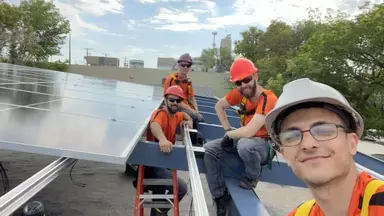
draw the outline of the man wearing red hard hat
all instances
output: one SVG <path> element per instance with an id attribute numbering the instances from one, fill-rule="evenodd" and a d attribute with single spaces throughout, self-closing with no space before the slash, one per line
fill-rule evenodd
<path id="1" fill-rule="evenodd" d="M 204 120 L 203 116 L 198 112 L 198 108 L 196 98 L 195 100 L 194 90 L 192 85 L 192 81 L 188 77 L 188 73 L 190 72 L 193 62 L 192 57 L 187 53 L 183 53 L 179 58 L 177 62 L 178 66 L 178 71 L 169 75 L 164 82 L 164 93 L 170 86 L 179 85 L 183 91 L 185 98 L 180 105 L 180 110 L 188 114 L 193 120 L 193 129 L 197 129 L 198 122 L 203 122 Z M 191 133 L 191 140 L 194 145 L 196 141 L 196 133 Z"/>
<path id="2" fill-rule="evenodd" d="M 205 151 L 204 159 L 207 172 L 206 176 L 211 194 L 215 201 L 217 209 L 217 216 L 225 216 L 227 212 L 227 207 L 231 198 L 226 188 L 221 167 L 222 163 L 229 154 L 237 154 L 244 164 L 245 168 L 245 172 L 242 181 L 240 181 L 240 186 L 245 189 L 252 189 L 255 187 L 261 172 L 262 165 L 268 164 L 273 156 L 271 146 L 268 141 L 269 137 L 265 127 L 265 117 L 274 107 L 278 97 L 270 90 L 265 89 L 258 84 L 258 70 L 250 60 L 243 58 L 238 58 L 233 63 L 230 69 L 230 81 L 238 86 L 228 93 L 216 103 L 215 108 L 219 119 L 223 127 L 226 132 L 224 137 L 219 139 L 208 142 L 204 145 Z M 232 129 L 225 114 L 225 109 L 235 105 L 239 106 L 238 114 L 240 115 L 240 128 L 233 130 Z"/>
<path id="3" fill-rule="evenodd" d="M 166 91 L 164 95 L 165 101 L 164 100 L 165 106 L 164 107 L 153 112 L 147 132 L 147 141 L 158 142 L 159 146 L 161 152 L 167 153 L 171 152 L 176 139 L 175 137 L 177 128 L 180 124 L 185 124 L 192 128 L 192 119 L 185 113 L 178 111 L 183 99 L 185 98 L 183 91 L 179 86 L 171 86 Z M 144 178 L 172 179 L 172 172 L 165 168 L 145 166 Z M 155 186 L 147 186 L 146 190 L 151 190 L 153 194 L 165 194 L 167 189 L 171 195 L 173 192 L 173 185 L 157 185 Z M 178 179 L 178 194 L 179 202 L 184 197 L 187 191 L 187 185 L 182 179 Z M 167 213 L 170 209 L 158 208 L 151 208 L 151 216 L 157 216 L 168 215 Z M 136 187 L 136 182 L 133 183 Z"/>

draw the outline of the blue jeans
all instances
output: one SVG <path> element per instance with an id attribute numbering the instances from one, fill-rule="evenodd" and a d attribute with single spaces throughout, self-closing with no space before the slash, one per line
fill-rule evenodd
<path id="1" fill-rule="evenodd" d="M 232 151 L 223 151 L 221 144 L 221 139 L 216 139 L 204 144 L 205 152 L 204 160 L 207 172 L 206 176 L 211 194 L 213 198 L 218 198 L 224 195 L 225 189 L 226 191 L 224 176 L 229 175 L 237 175 L 233 173 L 228 174 L 228 167 L 224 166 L 240 166 L 238 160 L 241 160 L 245 169 L 245 175 L 252 180 L 258 179 L 261 173 L 262 164 L 268 160 L 269 150 L 269 143 L 263 138 L 254 137 L 252 138 L 242 138 L 235 142 Z"/>
<path id="2" fill-rule="evenodd" d="M 172 179 L 172 171 L 164 168 L 146 166 L 144 174 L 145 173 L 144 178 L 169 179 Z M 169 186 L 155 185 L 157 186 L 150 185 L 152 186 L 148 186 L 144 187 L 148 190 L 151 190 L 153 194 L 165 194 L 167 190 L 169 194 L 173 194 L 173 186 Z M 178 178 L 178 197 L 179 201 L 181 201 L 187 192 L 188 188 L 187 189 L 187 185 L 182 179 Z M 169 211 L 169 209 L 160 209 L 164 212 L 165 212 Z"/>

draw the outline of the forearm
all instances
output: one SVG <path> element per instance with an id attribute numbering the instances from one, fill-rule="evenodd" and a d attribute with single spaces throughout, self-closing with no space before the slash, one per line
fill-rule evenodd
<path id="1" fill-rule="evenodd" d="M 199 112 L 198 111 L 198 107 L 197 102 L 195 97 L 194 96 L 191 100 L 193 105 L 195 109 L 195 111 Z"/>
<path id="2" fill-rule="evenodd" d="M 151 132 L 156 139 L 160 141 L 161 140 L 167 140 L 163 132 L 161 127 L 158 123 L 154 122 L 150 125 Z"/>
<path id="3" fill-rule="evenodd" d="M 181 102 L 180 105 L 181 108 L 189 111 L 195 112 L 195 110 L 194 110 L 187 104 L 183 102 Z"/>
<path id="4" fill-rule="evenodd" d="M 250 138 L 254 136 L 260 129 L 264 124 L 264 121 L 260 122 L 262 121 L 256 122 L 258 121 L 253 121 L 255 122 L 251 122 L 245 126 L 239 128 L 235 130 L 227 132 L 227 135 L 232 138 L 234 139 L 245 138 Z"/>
<path id="5" fill-rule="evenodd" d="M 183 120 L 186 121 L 192 121 L 192 119 L 187 113 L 183 112 Z"/>
<path id="6" fill-rule="evenodd" d="M 230 131 L 226 133 L 228 136 L 234 139 L 247 138 L 253 137 L 255 133 L 252 133 L 248 128 L 244 127 L 241 127 L 235 130 Z"/>
<path id="7" fill-rule="evenodd" d="M 221 124 L 225 130 L 230 129 L 231 127 L 228 120 L 225 110 L 226 109 L 224 109 L 220 107 L 215 107 L 216 112 L 219 120 Z"/>

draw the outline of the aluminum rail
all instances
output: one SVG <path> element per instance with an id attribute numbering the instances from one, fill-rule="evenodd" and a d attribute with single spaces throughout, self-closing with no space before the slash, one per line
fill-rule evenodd
<path id="1" fill-rule="evenodd" d="M 184 142 L 185 146 L 188 165 L 189 171 L 189 178 L 190 176 L 192 190 L 193 200 L 195 215 L 200 216 L 209 216 L 208 210 L 201 181 L 197 164 L 194 151 L 190 137 L 189 131 L 190 132 L 197 132 L 196 130 L 190 129 L 186 126 L 185 128 L 184 126 Z"/>
<path id="2" fill-rule="evenodd" d="M 10 215 L 19 208 L 41 190 L 56 178 L 68 167 L 76 161 L 76 159 L 61 157 L 50 164 L 32 176 L 4 195 L 0 197 L 0 216 L 6 216 Z"/>
<path id="3" fill-rule="evenodd" d="M 357 163 L 355 163 L 358 170 L 367 172 L 368 174 L 377 179 L 380 180 L 384 181 L 384 175 L 378 173 L 372 170 Z"/>

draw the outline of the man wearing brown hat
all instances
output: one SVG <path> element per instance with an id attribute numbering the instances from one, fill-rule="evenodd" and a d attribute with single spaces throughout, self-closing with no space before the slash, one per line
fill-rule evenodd
<path id="1" fill-rule="evenodd" d="M 179 85 L 182 89 L 185 95 L 186 100 L 185 98 L 180 106 L 181 111 L 187 113 L 193 120 L 193 128 L 197 129 L 198 122 L 203 122 L 204 120 L 203 116 L 198 112 L 197 102 L 195 98 L 193 89 L 192 82 L 188 77 L 188 73 L 191 71 L 191 67 L 193 63 L 192 58 L 188 53 L 183 53 L 179 58 L 177 62 L 178 69 L 176 73 L 172 73 L 165 79 L 164 84 L 164 92 L 171 86 L 175 85 Z M 195 144 L 196 140 L 194 133 L 191 134 L 192 143 Z"/>

